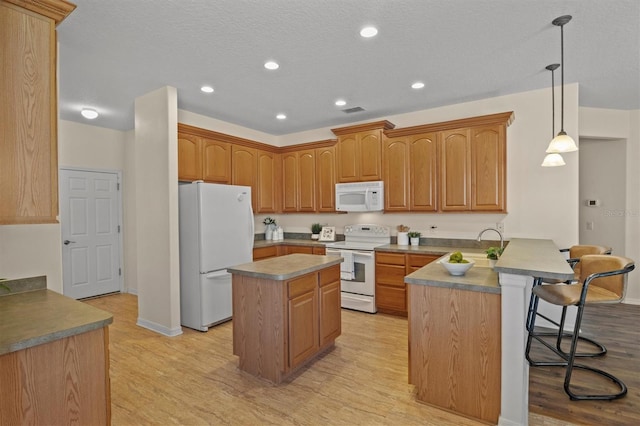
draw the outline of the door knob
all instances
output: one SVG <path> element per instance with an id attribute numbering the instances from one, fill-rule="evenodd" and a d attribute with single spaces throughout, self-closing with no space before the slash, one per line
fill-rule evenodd
<path id="1" fill-rule="evenodd" d="M 66 240 L 65 239 L 63 243 L 66 245 L 69 245 L 71 243 L 75 243 L 75 241 Z"/>

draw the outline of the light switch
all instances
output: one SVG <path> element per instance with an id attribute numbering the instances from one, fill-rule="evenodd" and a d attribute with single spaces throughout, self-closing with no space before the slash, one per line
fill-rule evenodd
<path id="1" fill-rule="evenodd" d="M 593 230 L 594 228 L 594 222 L 592 221 L 587 221 L 586 225 L 586 229 L 589 230 Z"/>

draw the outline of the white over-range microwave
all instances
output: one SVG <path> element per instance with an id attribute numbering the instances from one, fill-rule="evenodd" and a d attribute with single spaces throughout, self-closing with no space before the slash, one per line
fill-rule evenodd
<path id="1" fill-rule="evenodd" d="M 341 183 L 335 184 L 336 202 L 336 211 L 361 212 L 382 211 L 384 208 L 384 185 L 383 181 L 370 181 L 368 182 Z"/>

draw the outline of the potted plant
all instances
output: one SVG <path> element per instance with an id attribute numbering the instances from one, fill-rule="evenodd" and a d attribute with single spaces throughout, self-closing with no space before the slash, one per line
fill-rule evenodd
<path id="1" fill-rule="evenodd" d="M 486 249 L 485 252 L 487 256 L 487 257 L 490 261 L 491 266 L 493 267 L 498 259 L 502 253 L 504 249 L 499 247 L 493 247 L 493 246 Z"/>
<path id="2" fill-rule="evenodd" d="M 411 245 L 414 246 L 418 246 L 421 234 L 420 232 L 415 231 L 411 231 L 407 233 L 407 235 L 410 240 Z"/>
<path id="3" fill-rule="evenodd" d="M 265 240 L 272 240 L 273 238 L 273 232 L 276 228 L 276 220 L 270 217 L 266 217 L 263 221 L 263 223 L 265 226 Z"/>
<path id="4" fill-rule="evenodd" d="M 400 245 L 405 245 L 403 246 L 409 245 L 409 240 L 408 235 L 409 227 L 401 224 L 397 226 L 397 244 Z"/>
<path id="5" fill-rule="evenodd" d="M 318 223 L 313 223 L 311 226 L 312 236 L 310 237 L 314 240 L 315 240 L 319 239 L 319 235 L 322 229 L 322 225 Z"/>

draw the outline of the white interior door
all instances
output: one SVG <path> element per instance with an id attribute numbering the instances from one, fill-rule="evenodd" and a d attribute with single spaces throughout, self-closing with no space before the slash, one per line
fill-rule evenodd
<path id="1" fill-rule="evenodd" d="M 114 292 L 121 291 L 120 241 L 120 231 L 119 208 L 120 203 L 118 175 L 112 172 L 101 172 L 60 169 L 60 212 L 62 239 L 63 281 L 63 292 L 66 296 L 78 299 Z"/>

